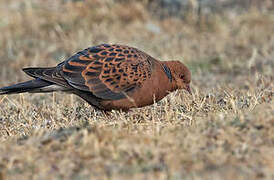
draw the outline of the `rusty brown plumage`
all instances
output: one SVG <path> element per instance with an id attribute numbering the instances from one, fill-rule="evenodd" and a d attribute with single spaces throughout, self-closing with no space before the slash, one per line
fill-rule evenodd
<path id="1" fill-rule="evenodd" d="M 134 107 L 141 107 L 152 104 L 155 101 L 159 101 L 169 93 L 177 89 L 184 89 L 190 92 L 189 86 L 191 78 L 190 72 L 185 65 L 178 61 L 159 61 L 147 54 L 135 48 L 122 45 L 115 45 L 104 44 L 91 47 L 77 53 L 55 67 L 49 68 L 29 68 L 23 69 L 27 74 L 35 78 L 34 80 L 14 85 L 6 87 L 0 89 L 0 94 L 5 94 L 27 92 L 49 92 L 59 90 L 73 93 L 81 97 L 90 104 L 100 109 L 107 110 L 118 109 L 127 110 Z"/>

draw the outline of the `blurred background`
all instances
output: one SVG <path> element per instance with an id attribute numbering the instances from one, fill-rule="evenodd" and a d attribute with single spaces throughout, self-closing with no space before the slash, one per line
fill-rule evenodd
<path id="1" fill-rule="evenodd" d="M 0 0 L 0 61 L 1 65 L 0 70 L 1 85 L 28 79 L 19 69 L 28 66 L 53 66 L 67 58 L 79 50 L 102 43 L 115 43 L 124 44 L 136 47 L 150 54 L 155 58 L 163 60 L 173 59 L 180 60 L 188 65 L 193 73 L 193 84 L 205 88 L 212 88 L 217 83 L 226 84 L 238 78 L 242 81 L 241 75 L 256 72 L 266 75 L 270 75 L 273 67 L 274 47 L 274 4 L 272 0 L 150 0 L 92 0 L 88 1 L 78 0 Z M 246 84 L 232 83 L 231 87 L 236 86 Z"/>

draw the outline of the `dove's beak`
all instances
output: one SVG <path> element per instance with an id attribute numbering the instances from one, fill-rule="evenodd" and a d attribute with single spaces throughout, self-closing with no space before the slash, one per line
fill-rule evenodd
<path id="1" fill-rule="evenodd" d="M 185 90 L 188 91 L 192 96 L 191 87 L 190 89 L 190 84 L 187 84 Z"/>

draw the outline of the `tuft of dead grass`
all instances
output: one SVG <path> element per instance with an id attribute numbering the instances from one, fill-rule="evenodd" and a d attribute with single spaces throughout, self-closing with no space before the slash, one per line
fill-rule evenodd
<path id="1" fill-rule="evenodd" d="M 148 107 L 133 110 L 127 113 L 114 111 L 107 115 L 94 109 L 75 96 L 60 93 L 44 94 L 0 96 L 0 179 L 62 179 L 192 179 L 260 179 L 273 179 L 274 112 L 273 93 L 274 42 L 273 15 L 269 13 L 262 13 L 255 9 L 239 15 L 213 15 L 199 21 L 193 18 L 183 20 L 175 17 L 158 19 L 146 10 L 142 1 L 126 3 L 117 3 L 108 0 L 87 2 L 39 1 L 13 1 L 1 0 L 0 5 L 0 48 L 0 61 L 2 65 L 0 69 L 1 86 L 28 79 L 19 69 L 28 66 L 52 66 L 68 57 L 78 50 L 104 42 L 126 44 L 137 47 L 161 59 L 179 59 L 189 66 L 193 75 L 192 87 L 194 92 L 192 96 L 182 91 L 174 92 L 160 102 Z"/>

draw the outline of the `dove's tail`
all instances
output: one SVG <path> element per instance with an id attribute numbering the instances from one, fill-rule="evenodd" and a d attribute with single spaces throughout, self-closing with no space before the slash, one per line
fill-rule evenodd
<path id="1" fill-rule="evenodd" d="M 61 90 L 62 87 L 54 84 L 50 82 L 42 80 L 43 79 L 37 78 L 36 79 L 20 83 L 5 87 L 0 88 L 0 95 L 7 94 L 11 94 L 28 92 L 33 93 L 46 92 L 50 92 L 54 91 Z"/>

